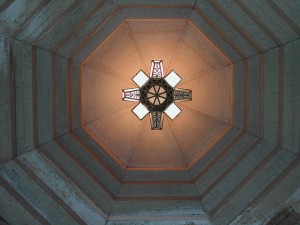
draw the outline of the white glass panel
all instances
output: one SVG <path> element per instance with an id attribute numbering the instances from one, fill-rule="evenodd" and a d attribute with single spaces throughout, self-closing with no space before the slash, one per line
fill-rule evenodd
<path id="1" fill-rule="evenodd" d="M 149 77 L 142 71 L 140 71 L 132 78 L 135 83 L 140 87 L 142 87 L 149 79 Z"/>
<path id="2" fill-rule="evenodd" d="M 174 88 L 181 80 L 181 78 L 173 71 L 171 71 L 165 79 L 168 84 L 172 87 Z"/>
<path id="3" fill-rule="evenodd" d="M 176 105 L 173 102 L 164 112 L 168 115 L 170 119 L 174 120 L 176 117 L 177 116 L 181 113 L 181 109 Z"/>
<path id="4" fill-rule="evenodd" d="M 147 108 L 141 103 L 140 103 L 132 110 L 135 115 L 140 119 L 143 119 L 149 112 Z"/>

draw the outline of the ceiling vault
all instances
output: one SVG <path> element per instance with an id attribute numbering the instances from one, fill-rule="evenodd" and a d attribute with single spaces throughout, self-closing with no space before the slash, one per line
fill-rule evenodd
<path id="1" fill-rule="evenodd" d="M 93 225 L 174 224 L 178 225 L 191 224 L 199 225 L 282 224 L 297 221 L 300 211 L 299 182 L 300 164 L 299 158 L 300 142 L 300 63 L 300 1 L 260 0 L 167 0 L 163 1 L 131 0 L 23 0 L 2 0 L 0 4 L 0 152 L 0 224 L 68 224 Z M 163 130 L 151 130 L 149 116 L 139 121 L 131 111 L 133 103 L 122 101 L 122 89 L 136 86 L 131 77 L 141 70 L 150 75 L 150 60 L 163 60 L 167 75 L 173 68 L 183 81 L 177 87 L 192 90 L 193 96 L 192 101 L 177 103 L 182 111 L 174 121 L 165 117 Z"/>

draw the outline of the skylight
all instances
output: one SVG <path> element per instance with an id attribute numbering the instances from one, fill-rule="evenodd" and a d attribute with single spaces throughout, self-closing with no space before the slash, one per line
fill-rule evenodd
<path id="1" fill-rule="evenodd" d="M 135 106 L 132 111 L 141 121 L 149 113 L 151 125 L 151 129 L 156 130 L 161 130 L 163 126 L 164 113 L 172 120 L 173 120 L 181 113 L 181 109 L 174 102 L 184 101 L 188 101 L 192 100 L 192 91 L 187 89 L 179 89 L 175 88 L 181 80 L 180 76 L 173 70 L 164 78 L 164 71 L 163 64 L 162 60 L 152 60 L 151 65 L 150 74 L 149 78 L 142 70 L 137 73 L 132 79 L 138 86 L 138 88 L 123 89 L 123 101 L 135 101 L 140 103 Z"/>

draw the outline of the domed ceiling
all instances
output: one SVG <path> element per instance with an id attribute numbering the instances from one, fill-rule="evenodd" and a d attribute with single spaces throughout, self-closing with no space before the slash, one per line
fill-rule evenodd
<path id="1" fill-rule="evenodd" d="M 172 168 L 189 167 L 207 151 L 208 146 L 222 135 L 230 127 L 231 117 L 231 102 L 232 82 L 231 63 L 220 50 L 215 47 L 189 20 L 126 20 L 114 31 L 112 35 L 97 47 L 84 63 L 83 76 L 83 91 L 84 125 L 101 144 L 124 164 L 128 167 L 141 168 Z M 192 90 L 192 101 L 177 103 L 183 112 L 173 121 L 166 117 L 162 130 L 150 130 L 150 120 L 148 116 L 140 122 L 131 111 L 137 103 L 122 101 L 121 90 L 125 88 L 133 88 L 137 86 L 131 79 L 138 71 L 143 70 L 146 74 L 150 73 L 151 60 L 162 59 L 164 68 L 166 74 L 173 70 L 181 76 L 182 80 L 177 88 L 187 88 Z"/>
<path id="2" fill-rule="evenodd" d="M 299 187 L 300 159 L 299 155 L 300 139 L 299 75 L 300 47 L 300 5 L 297 1 L 261 0 L 171 0 L 162 1 L 154 0 L 88 0 L 26 0 L 22 1 L 2 0 L 0 4 L 0 66 L 0 221 L 12 224 L 30 224 L 131 225 L 135 224 L 214 225 L 268 224 L 276 214 L 296 218 L 300 212 Z M 183 79 L 177 87 L 192 90 L 192 101 L 175 103 L 183 110 L 174 121 L 165 116 L 163 130 L 151 130 L 149 116 L 140 121 L 131 111 L 137 103 L 122 101 L 122 89 L 137 87 L 131 78 L 141 70 L 149 75 L 151 60 L 162 60 L 166 74 L 173 70 Z"/>

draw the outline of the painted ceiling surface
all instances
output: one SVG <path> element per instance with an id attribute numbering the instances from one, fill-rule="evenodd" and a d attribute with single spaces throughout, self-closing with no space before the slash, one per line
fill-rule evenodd
<path id="1" fill-rule="evenodd" d="M 126 21 L 102 44 L 92 54 L 84 64 L 83 79 L 83 102 L 85 127 L 89 129 L 99 141 L 128 167 L 142 167 L 146 168 L 161 167 L 187 167 L 204 154 L 210 144 L 230 127 L 231 117 L 231 65 L 229 60 L 190 22 L 186 20 L 154 20 L 144 21 L 135 20 L 133 21 Z M 131 111 L 135 103 L 122 101 L 121 89 L 136 87 L 131 78 L 141 69 L 149 74 L 152 59 L 162 59 L 166 75 L 173 69 L 181 76 L 182 80 L 178 87 L 193 89 L 193 102 L 178 103 L 183 112 L 173 121 L 167 118 L 162 131 L 152 131 L 149 126 L 150 122 L 149 116 L 139 121 Z"/>
<path id="2" fill-rule="evenodd" d="M 10 224 L 45 224 L 116 225 L 151 224 L 239 225 L 266 224 L 279 212 L 287 214 L 291 211 L 296 217 L 300 212 L 299 188 L 300 160 L 299 156 L 300 142 L 300 79 L 299 74 L 300 66 L 300 3 L 296 0 L 283 1 L 279 0 L 106 0 L 0 0 L 0 216 L 0 223 L 6 221 Z M 183 78 L 178 87 L 192 90 L 193 101 L 178 103 L 183 112 L 173 121 L 166 118 L 162 131 L 151 131 L 149 116 L 140 121 L 131 111 L 135 104 L 122 101 L 122 89 L 136 87 L 131 78 L 142 68 L 148 75 L 152 59 L 162 59 L 166 73 L 173 69 Z"/>

